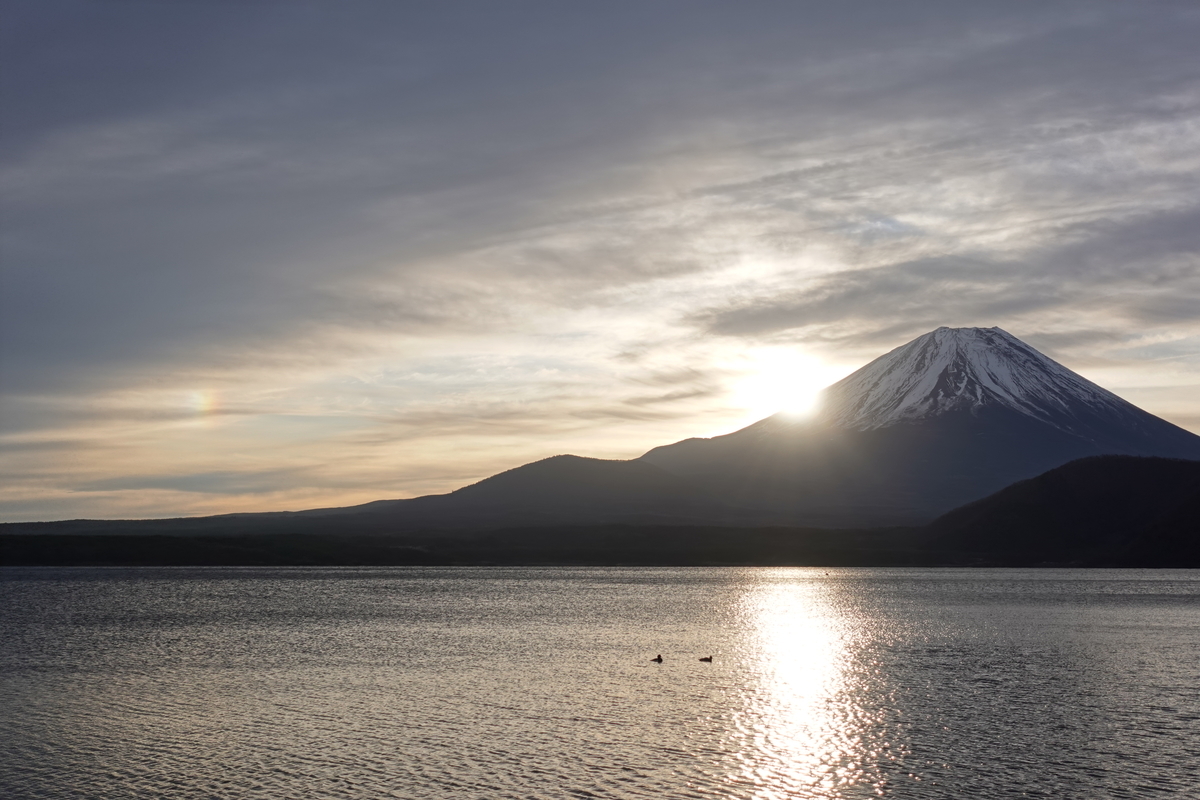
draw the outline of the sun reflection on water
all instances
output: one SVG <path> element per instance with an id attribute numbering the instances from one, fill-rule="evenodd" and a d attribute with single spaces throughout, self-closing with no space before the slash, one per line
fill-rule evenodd
<path id="1" fill-rule="evenodd" d="M 735 732 L 735 746 L 740 769 L 729 780 L 749 797 L 771 800 L 802 797 L 819 798 L 863 797 L 883 794 L 885 781 L 876 766 L 891 755 L 879 709 L 872 709 L 865 699 L 876 695 L 864 683 L 868 677 L 856 662 L 855 653 L 863 634 L 852 616 L 839 606 L 836 582 L 817 570 L 782 569 L 759 572 L 759 580 L 742 599 L 741 614 L 747 635 L 742 656 L 751 673 L 744 704 Z"/>

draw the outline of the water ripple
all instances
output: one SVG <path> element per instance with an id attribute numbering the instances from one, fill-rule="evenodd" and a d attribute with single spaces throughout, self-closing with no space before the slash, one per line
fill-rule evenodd
<path id="1" fill-rule="evenodd" d="M 475 570 L 0 570 L 0 796 L 30 798 L 493 798 L 733 798 L 1194 797 L 1200 796 L 1200 704 L 1194 690 L 1200 658 L 1200 577 L 1190 573 L 862 570 Z"/>

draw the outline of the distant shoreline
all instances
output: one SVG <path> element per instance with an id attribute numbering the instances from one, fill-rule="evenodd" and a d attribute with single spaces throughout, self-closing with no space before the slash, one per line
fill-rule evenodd
<path id="1" fill-rule="evenodd" d="M 182 535 L 36 534 L 0 534 L 0 566 L 530 566 L 664 566 L 957 567 L 1124 567 L 1197 568 L 1200 564 L 1185 558 L 1151 558 L 1108 550 L 1055 558 L 1036 551 L 985 553 L 939 548 L 926 529 L 896 529 L 865 531 L 777 528 L 759 529 L 605 526 L 498 530 L 474 534 L 414 536 L 319 534 Z"/>

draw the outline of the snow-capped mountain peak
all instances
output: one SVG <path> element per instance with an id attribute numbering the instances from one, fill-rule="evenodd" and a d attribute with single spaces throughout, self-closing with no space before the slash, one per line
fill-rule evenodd
<path id="1" fill-rule="evenodd" d="M 1069 420 L 1085 409 L 1088 416 L 1123 417 L 1139 411 L 1122 399 L 1055 362 L 1000 328 L 953 328 L 941 327 L 889 352 L 825 390 L 822 400 L 822 415 L 827 422 L 841 428 L 867 430 L 964 411 L 976 413 L 987 407 L 1003 407 L 1067 429 L 1074 427 Z"/>

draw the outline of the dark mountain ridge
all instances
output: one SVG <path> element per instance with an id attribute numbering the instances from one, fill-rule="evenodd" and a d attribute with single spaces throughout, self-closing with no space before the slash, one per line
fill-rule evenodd
<path id="1" fill-rule="evenodd" d="M 1003 561 L 1027 561 L 1033 553 L 1040 561 L 1159 566 L 1168 564 L 1200 566 L 1200 461 L 1122 456 L 1097 456 L 1074 461 L 1037 477 L 1014 484 L 994 494 L 951 511 L 927 525 L 929 549 L 984 556 Z"/>
<path id="2" fill-rule="evenodd" d="M 1103 455 L 1076 461 L 952 511 L 923 527 L 858 530 L 769 526 L 663 525 L 530 525 L 479 531 L 396 531 L 386 526 L 386 514 L 357 513 L 323 518 L 300 515 L 277 516 L 230 536 L 228 527 L 203 528 L 201 520 L 144 521 L 130 524 L 110 522 L 88 532 L 69 523 L 48 523 L 59 535 L 50 536 L 18 530 L 0 535 L 0 565 L 452 565 L 487 564 L 919 566 L 1114 566 L 1200 568 L 1200 461 Z"/>

